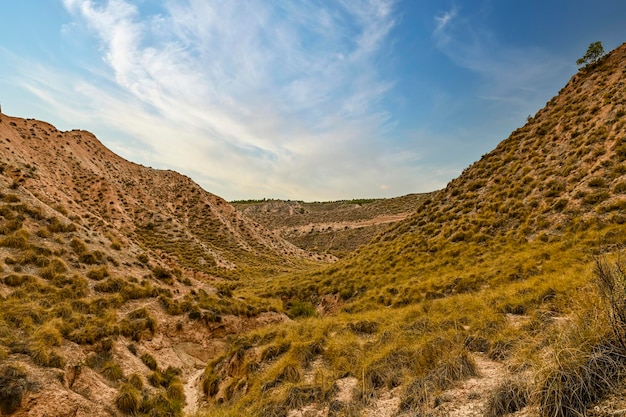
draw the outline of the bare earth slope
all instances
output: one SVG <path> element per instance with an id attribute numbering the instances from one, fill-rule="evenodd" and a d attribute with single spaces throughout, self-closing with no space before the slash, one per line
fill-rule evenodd
<path id="1" fill-rule="evenodd" d="M 117 233 L 123 238 L 129 237 L 153 250 L 160 250 L 174 256 L 182 266 L 213 273 L 239 266 L 256 266 L 261 261 L 297 259 L 312 257 L 240 214 L 224 200 L 203 190 L 189 178 L 172 171 L 155 170 L 129 162 L 109 151 L 90 132 L 80 131 L 61 132 L 44 122 L 2 116 L 0 129 L 3 145 L 0 149 L 0 156 L 5 165 L 5 173 L 17 184 L 29 190 L 37 198 L 49 206 L 61 206 L 90 228 Z"/>
<path id="2" fill-rule="evenodd" d="M 419 202 L 427 197 L 430 194 L 412 194 L 398 198 L 363 200 L 350 200 L 331 202 L 312 202 L 271 200 L 263 201 L 247 201 L 233 202 L 233 206 L 245 215 L 277 233 L 286 240 L 301 248 L 311 252 L 328 253 L 339 257 L 343 257 L 366 244 L 393 224 L 405 218 L 414 212 Z"/>
<path id="3" fill-rule="evenodd" d="M 45 122 L 0 115 L 0 411 L 31 416 L 68 415 L 79 416 L 135 414 L 172 416 L 194 411 L 201 395 L 198 378 L 207 362 L 224 352 L 227 337 L 271 322 L 288 320 L 278 304 L 249 296 L 232 294 L 238 280 L 254 276 L 271 278 L 277 274 L 314 265 L 329 257 L 309 254 L 240 214 L 227 201 L 207 192 L 183 175 L 132 164 L 109 151 L 92 134 L 82 131 L 61 132 Z"/>

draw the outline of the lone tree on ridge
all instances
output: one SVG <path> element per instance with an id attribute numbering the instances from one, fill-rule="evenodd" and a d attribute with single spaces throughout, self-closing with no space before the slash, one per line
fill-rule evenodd
<path id="1" fill-rule="evenodd" d="M 601 41 L 592 42 L 589 46 L 585 55 L 577 60 L 576 63 L 579 66 L 584 66 L 583 68 L 596 63 L 605 53 Z"/>

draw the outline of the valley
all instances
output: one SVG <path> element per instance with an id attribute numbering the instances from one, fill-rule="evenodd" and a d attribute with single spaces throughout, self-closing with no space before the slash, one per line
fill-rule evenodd
<path id="1" fill-rule="evenodd" d="M 311 202 L 270 200 L 229 202 L 201 188 L 187 176 L 134 164 L 114 154 L 88 131 L 60 131 L 46 122 L 0 115 L 0 411 L 9 416 L 73 415 L 333 417 L 346 416 L 527 416 L 617 415 L 620 411 L 626 365 L 626 315 L 624 266 L 621 253 L 626 237 L 626 43 L 578 73 L 544 108 L 440 191 L 386 199 Z"/>

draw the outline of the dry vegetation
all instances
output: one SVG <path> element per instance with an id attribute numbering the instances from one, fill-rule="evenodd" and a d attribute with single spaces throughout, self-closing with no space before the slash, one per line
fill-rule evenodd
<path id="1" fill-rule="evenodd" d="M 366 199 L 308 203 L 300 201 L 260 200 L 237 201 L 232 203 L 234 207 L 250 218 L 277 233 L 286 240 L 305 250 L 318 253 L 328 253 L 340 258 L 346 256 L 369 242 L 377 235 L 383 232 L 392 224 L 402 220 L 412 214 L 420 201 L 429 197 L 430 194 L 411 194 L 406 196 L 388 199 Z"/>
<path id="2" fill-rule="evenodd" d="M 626 45 L 578 75 L 534 117 L 439 193 L 390 201 L 334 203 L 338 212 L 299 202 L 294 216 L 306 226 L 312 223 L 371 220 L 377 215 L 406 213 L 404 204 L 414 205 L 413 214 L 376 236 L 372 242 L 347 255 L 348 245 L 323 248 L 346 257 L 328 266 L 325 255 L 311 255 L 244 217 L 229 204 L 177 174 L 134 165 L 112 154 L 87 132 L 59 132 L 46 123 L 0 116 L 0 310 L 0 411 L 20 415 L 85 415 L 328 416 L 503 415 L 514 412 L 562 417 L 582 415 L 621 385 L 626 363 L 625 267 L 620 255 L 626 235 L 626 87 Z M 481 366 L 487 361 L 502 368 L 502 378 L 462 397 L 458 392 L 470 382 L 484 377 Z M 480 409 L 463 414 L 452 402 L 475 402 Z M 295 209 L 297 205 L 280 203 L 270 217 L 285 209 Z"/>

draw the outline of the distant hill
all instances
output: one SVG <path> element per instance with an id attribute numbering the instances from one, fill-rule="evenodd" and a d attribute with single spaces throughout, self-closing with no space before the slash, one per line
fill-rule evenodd
<path id="1" fill-rule="evenodd" d="M 249 218 L 253 219 L 295 245 L 310 252 L 331 254 L 338 257 L 343 257 L 369 242 L 377 235 L 383 232 L 393 224 L 405 218 L 414 212 L 419 202 L 431 194 L 411 194 L 406 196 L 386 199 L 369 199 L 328 202 L 311 202 L 274 200 L 250 201 L 236 201 L 231 204 Z"/>

